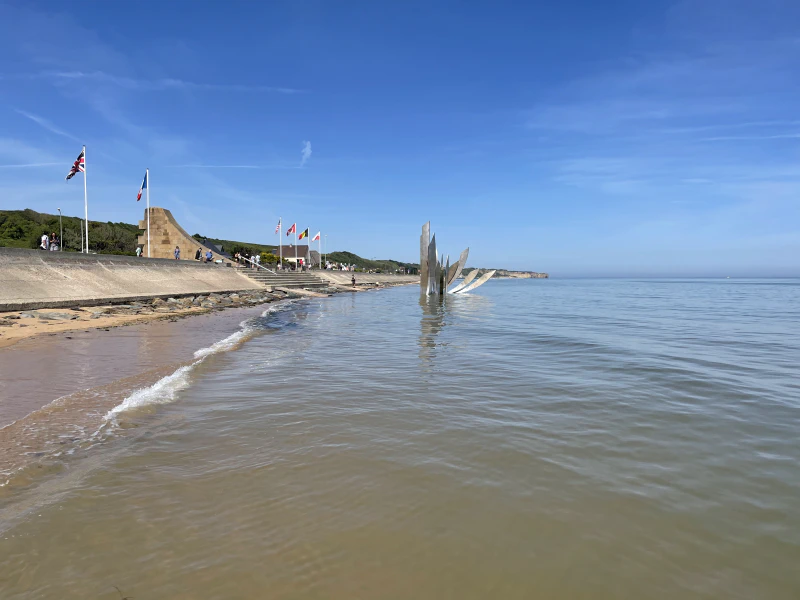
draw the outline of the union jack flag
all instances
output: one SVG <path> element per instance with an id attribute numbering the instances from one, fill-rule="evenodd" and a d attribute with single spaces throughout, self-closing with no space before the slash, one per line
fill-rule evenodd
<path id="1" fill-rule="evenodd" d="M 277 226 L 276 227 L 275 233 L 278 234 L 280 230 L 281 226 L 281 219 L 279 219 L 279 222 Z"/>
<path id="2" fill-rule="evenodd" d="M 85 172 L 85 152 L 83 149 L 76 160 L 75 160 L 73 165 L 65 179 L 68 180 L 70 179 L 79 172 Z"/>

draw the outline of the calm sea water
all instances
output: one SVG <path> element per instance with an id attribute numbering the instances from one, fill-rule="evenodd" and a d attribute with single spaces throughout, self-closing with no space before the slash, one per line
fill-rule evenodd
<path id="1" fill-rule="evenodd" d="M 797 599 L 800 587 L 800 282 L 757 280 L 492 281 L 473 295 L 421 302 L 413 287 L 296 303 L 245 322 L 242 329 L 156 384 L 132 394 L 109 414 L 94 443 L 65 458 L 64 467 L 0 505 L 0 596 L 3 600 L 114 598 L 130 596 L 138 600 L 292 598 L 388 598 Z"/>

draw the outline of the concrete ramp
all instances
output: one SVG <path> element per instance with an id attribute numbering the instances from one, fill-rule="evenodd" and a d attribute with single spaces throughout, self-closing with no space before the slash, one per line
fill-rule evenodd
<path id="1" fill-rule="evenodd" d="M 153 258 L 174 259 L 174 250 L 177 245 L 181 250 L 180 260 L 194 260 L 197 249 L 201 249 L 204 257 L 207 250 L 212 250 L 214 259 L 222 259 L 227 263 L 231 262 L 218 254 L 217 248 L 211 248 L 195 239 L 179 225 L 169 210 L 158 207 L 150 207 L 150 241 L 151 247 L 149 256 Z M 138 223 L 140 228 L 145 231 L 139 236 L 138 242 L 143 248 L 143 256 L 148 258 L 147 237 L 147 211 L 145 208 L 144 219 Z"/>
<path id="2" fill-rule="evenodd" d="M 5 248 L 0 248 L 0 311 L 96 304 L 161 296 L 182 295 L 264 288 L 263 286 L 225 265 L 207 264 L 191 261 L 141 258 L 109 255 L 88 255 L 75 253 Z"/>
<path id="3" fill-rule="evenodd" d="M 352 277 L 355 274 L 357 284 L 384 284 L 393 285 L 417 283 L 420 276 L 415 275 L 381 274 L 372 274 L 348 272 L 344 271 L 323 270 L 312 272 L 317 276 L 338 285 L 350 286 Z"/>

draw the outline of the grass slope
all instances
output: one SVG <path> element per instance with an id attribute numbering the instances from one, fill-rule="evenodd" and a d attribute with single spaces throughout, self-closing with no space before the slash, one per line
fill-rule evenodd
<path id="1" fill-rule="evenodd" d="M 59 216 L 41 213 L 28 209 L 23 210 L 0 210 L 0 247 L 37 248 L 42 234 L 59 233 Z M 96 253 L 134 255 L 139 231 L 136 225 L 120 223 L 89 221 L 89 250 Z M 62 220 L 63 228 L 63 246 L 66 251 L 81 251 L 81 218 L 63 216 Z"/>

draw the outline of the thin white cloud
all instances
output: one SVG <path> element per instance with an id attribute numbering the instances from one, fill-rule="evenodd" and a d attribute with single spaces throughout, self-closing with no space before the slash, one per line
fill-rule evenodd
<path id="1" fill-rule="evenodd" d="M 303 147 L 301 151 L 301 167 L 305 165 L 310 158 L 312 154 L 311 143 L 310 141 L 303 141 Z"/>
<path id="2" fill-rule="evenodd" d="M 301 93 L 301 90 L 286 87 L 259 85 L 237 84 L 223 84 L 196 82 L 175 78 L 162 78 L 150 80 L 119 76 L 100 71 L 85 72 L 81 71 L 50 71 L 34 75 L 35 78 L 49 79 L 57 83 L 61 83 L 80 80 L 88 80 L 106 83 L 127 89 L 134 90 L 162 91 L 173 90 L 195 90 L 241 92 L 270 92 L 284 94 L 292 94 Z"/>
<path id="3" fill-rule="evenodd" d="M 178 165 L 168 165 L 167 168 L 200 168 L 205 169 L 214 168 L 218 169 L 222 168 L 239 169 L 261 169 L 267 167 L 256 165 L 230 165 L 208 164 L 182 164 Z"/>
<path id="4" fill-rule="evenodd" d="M 709 142 L 716 141 L 747 141 L 768 140 L 791 139 L 796 139 L 800 138 L 800 133 L 789 133 L 785 134 L 765 135 L 739 136 L 720 136 L 704 138 L 700 140 Z"/>
<path id="5" fill-rule="evenodd" d="M 249 169 L 256 170 L 279 169 L 295 169 L 300 168 L 296 165 L 274 165 L 230 164 L 180 164 L 176 165 L 166 165 L 165 168 L 214 169 Z"/>
<path id="6" fill-rule="evenodd" d="M 57 135 L 65 137 L 74 141 L 80 141 L 79 139 L 56 126 L 46 119 L 37 115 L 18 109 L 14 109 L 17 113 L 27 118 L 46 130 Z"/>

